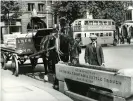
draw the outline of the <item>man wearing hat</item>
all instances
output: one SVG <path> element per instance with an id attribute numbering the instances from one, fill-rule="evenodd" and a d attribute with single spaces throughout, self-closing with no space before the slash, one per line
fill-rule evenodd
<path id="1" fill-rule="evenodd" d="M 85 57 L 85 62 L 88 64 L 93 65 L 104 66 L 104 58 L 103 51 L 101 45 L 100 46 L 97 42 L 97 36 L 95 35 L 91 35 L 90 37 L 91 43 L 86 46 L 85 52 L 85 56 L 84 59 Z"/>

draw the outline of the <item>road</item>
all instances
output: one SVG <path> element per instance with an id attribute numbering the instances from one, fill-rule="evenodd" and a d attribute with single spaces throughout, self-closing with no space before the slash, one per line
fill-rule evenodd
<path id="1" fill-rule="evenodd" d="M 3 88 L 1 89 L 4 89 L 4 93 L 2 93 L 6 95 L 1 95 L 5 97 L 3 101 L 19 101 L 16 99 L 14 100 L 15 97 L 12 97 L 15 96 L 19 96 L 17 97 L 24 99 L 21 101 L 25 101 L 25 99 L 31 99 L 33 100 L 35 98 L 34 95 L 35 94 L 37 93 L 39 89 L 40 89 L 42 93 L 42 94 L 39 98 L 41 99 L 40 101 L 44 99 L 47 99 L 42 95 L 45 93 L 49 96 L 51 96 L 51 100 L 52 99 L 60 100 L 58 99 L 59 97 L 61 101 L 68 99 L 70 100 L 70 99 L 58 92 L 53 90 L 52 85 L 53 84 L 45 83 L 44 84 L 43 77 L 44 73 L 41 73 L 37 72 L 38 71 L 44 71 L 43 65 L 42 64 L 38 64 L 35 70 L 36 72 L 38 73 L 35 73 L 35 77 L 28 73 L 27 75 L 27 72 L 31 72 L 31 67 L 26 66 L 20 69 L 21 72 L 20 73 L 19 77 L 17 78 L 14 76 L 13 76 L 11 71 L 7 70 L 2 70 L 2 82 Z M 126 68 L 132 68 L 133 66 L 133 44 L 131 45 L 130 45 L 124 44 L 126 45 L 122 45 L 116 46 L 117 47 L 111 46 L 103 47 L 103 51 L 105 59 L 105 64 L 106 68 L 115 68 L 119 69 Z M 30 97 L 30 92 L 29 94 L 28 92 L 29 96 L 27 94 L 26 98 L 24 96 L 26 95 L 21 95 L 22 92 L 18 92 L 25 90 L 23 87 L 23 86 L 32 89 L 31 86 L 33 87 L 33 91 L 34 91 Z M 84 63 L 84 59 L 85 47 L 84 49 L 83 47 L 82 52 L 80 55 L 80 62 L 83 63 Z M 39 62 L 41 62 L 41 59 L 39 59 Z M 7 89 L 7 88 L 11 88 L 12 89 Z M 11 94 L 14 94 L 15 95 L 11 96 L 13 95 Z M 17 80 L 17 83 L 14 83 L 16 82 Z M 15 94 L 13 93 L 15 92 L 16 92 Z M 31 98 L 32 96 L 34 97 L 32 98 Z M 38 97 L 36 97 L 37 100 Z M 19 86 L 20 88 L 17 87 Z M 15 82 L 13 82 L 14 80 Z M 21 88 L 20 86 L 21 84 Z M 50 93 L 51 95 L 49 95 Z M 28 64 L 28 61 L 27 62 Z M 26 84 L 28 85 L 25 85 Z"/>
<path id="2" fill-rule="evenodd" d="M 114 68 L 121 69 L 125 68 L 123 69 L 128 68 L 133 68 L 133 44 L 131 45 L 126 44 L 122 45 L 116 46 L 111 46 L 103 47 L 103 50 L 105 62 L 105 67 L 108 68 Z M 80 55 L 80 63 L 85 63 L 84 59 L 85 47 L 84 49 L 83 47 L 82 52 Z"/>
<path id="3" fill-rule="evenodd" d="M 103 50 L 105 62 L 105 67 L 108 68 L 124 69 L 127 68 L 133 68 L 133 44 L 130 45 L 126 44 L 122 45 L 124 44 L 116 46 L 111 46 L 103 47 Z M 28 72 L 32 71 L 31 70 L 31 67 L 30 66 L 26 66 L 19 69 L 22 69 L 20 70 L 22 74 Z M 86 48 L 82 48 L 82 53 L 81 53 L 79 58 L 80 62 L 81 63 L 85 63 L 84 59 L 85 49 Z M 35 69 L 35 71 L 44 71 L 43 64 L 38 64 Z M 41 63 L 42 61 L 42 59 L 39 59 L 38 62 Z M 29 63 L 29 61 L 26 61 L 26 63 Z"/>

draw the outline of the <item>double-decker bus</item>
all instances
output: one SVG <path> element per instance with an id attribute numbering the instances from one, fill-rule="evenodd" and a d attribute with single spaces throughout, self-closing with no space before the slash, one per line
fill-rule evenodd
<path id="1" fill-rule="evenodd" d="M 77 37 L 77 36 L 81 38 L 81 46 L 84 46 L 90 43 L 90 38 L 89 38 L 91 34 L 94 35 L 94 34 L 97 35 L 97 39 L 98 43 L 103 44 L 111 44 L 115 46 L 117 45 L 117 39 L 114 37 L 116 37 L 115 34 L 116 30 L 115 23 L 113 20 L 109 19 L 79 19 L 75 20 L 72 24 L 73 34 L 73 38 Z"/>

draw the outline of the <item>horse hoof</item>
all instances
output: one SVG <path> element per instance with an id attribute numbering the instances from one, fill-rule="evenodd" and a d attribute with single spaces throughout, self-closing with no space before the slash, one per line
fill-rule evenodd
<path id="1" fill-rule="evenodd" d="M 59 86 L 58 85 L 54 85 L 53 87 L 55 90 L 59 90 Z"/>
<path id="2" fill-rule="evenodd" d="M 48 76 L 46 75 L 44 75 L 44 81 L 47 82 L 48 82 Z"/>

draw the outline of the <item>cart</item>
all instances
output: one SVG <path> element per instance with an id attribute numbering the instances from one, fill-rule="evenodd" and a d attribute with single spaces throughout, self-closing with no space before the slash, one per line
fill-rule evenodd
<path id="1" fill-rule="evenodd" d="M 38 64 L 37 61 L 41 56 L 45 51 L 46 53 L 46 50 L 42 50 L 40 49 L 40 45 L 42 38 L 46 36 L 51 34 L 53 31 L 53 29 L 38 29 L 35 35 L 31 37 L 22 37 L 16 38 L 16 48 L 12 47 L 8 47 L 8 45 L 1 45 L 1 64 L 3 69 L 7 69 L 6 68 L 5 64 L 10 60 L 12 61 L 11 67 L 13 71 L 13 74 L 16 76 L 18 76 L 20 71 L 20 66 L 24 65 L 24 63 L 27 59 L 31 59 L 30 60 L 32 67 L 34 66 L 34 67 Z M 55 48 L 56 47 L 52 47 L 47 50 L 47 51 Z"/>

